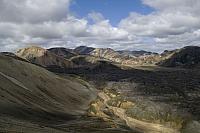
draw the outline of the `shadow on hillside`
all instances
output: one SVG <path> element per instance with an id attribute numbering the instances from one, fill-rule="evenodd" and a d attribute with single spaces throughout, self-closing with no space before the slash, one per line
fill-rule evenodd
<path id="1" fill-rule="evenodd" d="M 75 119 L 76 117 L 74 116 L 62 113 L 54 112 L 50 113 L 43 110 L 36 109 L 30 108 L 28 108 L 24 106 L 14 105 L 10 106 L 10 105 L 8 106 L 4 105 L 6 106 L 1 105 L 0 114 L 0 118 L 1 116 L 5 117 L 5 116 L 16 119 L 21 120 L 32 121 L 34 124 L 34 122 L 44 126 L 46 125 L 50 125 L 62 123 L 67 121 Z"/>
<path id="2" fill-rule="evenodd" d="M 164 69 L 155 67 L 151 70 L 139 69 L 123 69 L 114 65 L 110 63 L 104 62 L 100 64 L 93 67 L 84 67 L 69 69 L 61 69 L 47 68 L 51 71 L 58 73 L 62 73 L 73 74 L 78 75 L 85 79 L 90 81 L 94 81 L 99 88 L 104 82 L 118 82 L 122 84 L 124 82 L 135 83 L 139 85 L 137 90 L 142 96 L 149 97 L 157 97 L 152 100 L 159 102 L 172 103 L 181 108 L 187 109 L 191 113 L 199 118 L 200 106 L 200 94 L 199 96 L 200 88 L 200 79 L 199 81 L 200 73 L 198 70 L 184 69 Z"/>

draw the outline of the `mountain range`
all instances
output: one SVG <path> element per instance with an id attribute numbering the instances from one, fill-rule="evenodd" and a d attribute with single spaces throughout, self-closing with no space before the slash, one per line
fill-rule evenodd
<path id="1" fill-rule="evenodd" d="M 151 52 L 143 51 L 116 51 L 110 48 L 95 48 L 83 46 L 78 47 L 74 49 L 70 49 L 59 47 L 55 48 L 45 49 L 38 47 L 34 46 L 32 47 L 26 48 L 18 50 L 13 56 L 19 57 L 26 60 L 38 65 L 49 68 L 51 67 L 66 68 L 72 68 L 80 66 L 80 62 L 77 62 L 78 59 L 82 60 L 81 62 L 84 64 L 88 64 L 86 62 L 96 62 L 96 60 L 105 60 L 118 64 L 129 66 L 135 66 L 156 65 L 168 67 L 194 67 L 198 66 L 199 60 L 199 47 L 193 46 L 184 47 L 184 48 L 176 50 L 171 51 L 167 51 L 167 50 L 160 54 Z M 85 61 L 85 63 L 83 63 L 83 57 Z"/>
<path id="2" fill-rule="evenodd" d="M 183 48 L 170 51 L 167 50 L 160 54 L 151 52 L 141 51 L 116 51 L 110 48 L 97 48 L 82 46 L 72 49 L 59 47 L 47 49 L 35 46 L 19 49 L 14 53 L 4 52 L 0 53 L 0 132 L 26 132 L 30 133 L 39 132 L 51 132 L 60 133 L 64 132 L 89 133 L 141 133 L 145 132 L 150 133 L 180 133 L 199 133 L 200 121 L 199 113 L 200 87 L 199 77 L 200 47 L 194 46 L 188 46 Z"/>

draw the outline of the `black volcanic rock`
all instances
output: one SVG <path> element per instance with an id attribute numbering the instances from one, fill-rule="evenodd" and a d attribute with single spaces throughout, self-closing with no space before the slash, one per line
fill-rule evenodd
<path id="1" fill-rule="evenodd" d="M 80 46 L 74 49 L 74 51 L 75 53 L 83 55 L 89 55 L 91 51 L 92 52 L 94 49 L 95 51 L 95 48 L 83 46 Z"/>
<path id="2" fill-rule="evenodd" d="M 168 67 L 187 67 L 185 68 L 195 67 L 199 66 L 200 60 L 200 47 L 196 46 L 188 46 L 181 49 L 177 50 L 176 49 L 173 53 L 169 58 L 158 63 L 158 65 Z"/>
<path id="3" fill-rule="evenodd" d="M 62 48 L 64 47 L 60 47 L 56 48 L 51 48 L 47 50 L 57 55 L 58 56 L 64 57 L 64 58 L 68 59 L 77 55 L 78 54 L 74 53 L 72 49 Z"/>

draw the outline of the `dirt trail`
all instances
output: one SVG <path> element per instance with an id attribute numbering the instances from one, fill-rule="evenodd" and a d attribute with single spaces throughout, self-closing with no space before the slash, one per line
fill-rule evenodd
<path id="1" fill-rule="evenodd" d="M 125 123 L 131 128 L 135 130 L 137 130 L 141 132 L 148 133 L 181 133 L 178 130 L 166 127 L 162 125 L 158 124 L 150 123 L 141 121 L 127 116 L 124 109 L 119 108 L 110 106 L 107 103 L 107 101 L 110 100 L 110 97 L 103 92 L 101 92 L 97 95 L 100 95 L 98 96 L 104 100 L 104 104 L 110 109 L 113 110 L 114 114 L 123 120 L 127 122 Z"/>

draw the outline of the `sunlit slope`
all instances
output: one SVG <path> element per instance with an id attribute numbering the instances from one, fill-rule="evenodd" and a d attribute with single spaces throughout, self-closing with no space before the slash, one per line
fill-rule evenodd
<path id="1" fill-rule="evenodd" d="M 30 47 L 18 50 L 16 53 L 16 55 L 31 62 L 31 63 L 39 65 L 43 67 L 48 67 L 46 68 L 50 67 L 65 68 L 70 68 L 74 66 L 74 64 L 68 60 L 61 56 L 59 56 L 55 54 L 54 53 L 42 48 L 35 46 L 31 46 L 33 47 Z"/>
<path id="2" fill-rule="evenodd" d="M 95 98 L 95 93 L 94 89 L 85 82 L 79 79 L 69 78 L 62 78 L 44 69 L 26 62 L 21 61 L 8 57 L 0 56 L 0 114 L 20 118 L 41 119 L 49 119 L 52 117 L 70 118 L 74 115 L 78 115 L 83 114 L 86 109 L 88 108 L 88 104 Z"/>

